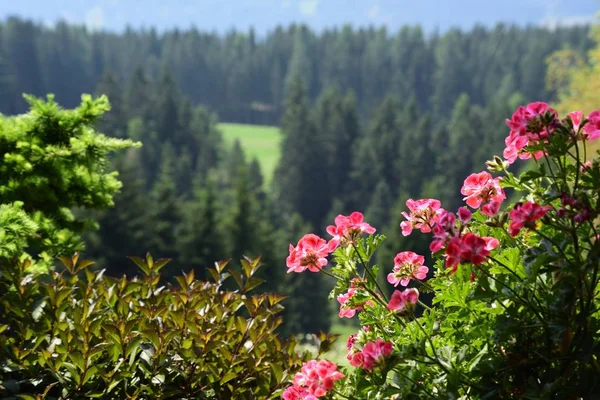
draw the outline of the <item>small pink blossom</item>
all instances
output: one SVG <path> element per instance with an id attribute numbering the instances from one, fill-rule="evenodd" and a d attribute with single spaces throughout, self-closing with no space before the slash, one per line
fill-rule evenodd
<path id="1" fill-rule="evenodd" d="M 494 178 L 486 171 L 482 171 L 482 172 L 470 175 L 466 178 L 460 192 L 466 197 L 464 199 L 469 206 L 476 209 L 482 205 L 494 201 L 501 203 L 506 197 L 504 192 L 499 183 L 500 178 Z"/>
<path id="2" fill-rule="evenodd" d="M 581 172 L 585 172 L 589 171 L 593 164 L 592 161 L 585 161 L 581 166 Z"/>
<path id="3" fill-rule="evenodd" d="M 403 286 L 407 286 L 411 279 L 417 279 L 421 280 L 425 279 L 429 270 L 428 267 L 424 266 L 424 256 L 408 251 L 404 252 L 398 253 L 394 259 L 394 267 L 392 273 L 388 274 L 387 279 L 389 283 L 395 286 L 399 284 Z"/>
<path id="4" fill-rule="evenodd" d="M 356 313 L 355 309 L 351 307 L 347 307 L 346 304 L 354 294 L 357 290 L 355 288 L 351 288 L 345 293 L 341 294 L 337 296 L 337 299 L 340 304 L 340 310 L 338 314 L 340 318 L 347 317 L 345 318 L 350 318 L 354 317 Z"/>
<path id="5" fill-rule="evenodd" d="M 573 128 L 576 133 L 578 132 L 581 125 L 581 123 L 583 119 L 583 112 L 581 111 L 573 111 L 567 115 L 571 120 L 573 127 Z"/>
<path id="6" fill-rule="evenodd" d="M 461 255 L 461 259 L 470 262 L 475 265 L 483 263 L 490 253 L 489 247 L 493 247 L 493 245 L 488 244 L 488 241 L 474 234 L 469 232 L 464 235 L 462 239 L 463 245 L 463 251 Z"/>
<path id="7" fill-rule="evenodd" d="M 493 217 L 497 215 L 499 212 L 501 204 L 501 202 L 493 200 L 488 203 L 482 206 L 481 211 L 481 213 L 489 217 Z"/>
<path id="8" fill-rule="evenodd" d="M 383 340 L 378 338 L 375 342 L 367 342 L 362 350 L 363 358 L 363 362 L 362 367 L 367 370 L 371 370 L 379 363 L 383 362 L 384 358 L 389 356 L 393 352 L 393 348 L 392 343 L 383 341 Z"/>
<path id="9" fill-rule="evenodd" d="M 401 223 L 402 233 L 405 236 L 409 236 L 413 229 L 419 229 L 423 233 L 431 232 L 431 228 L 437 223 L 438 214 L 441 204 L 439 200 L 433 199 L 422 199 L 416 200 L 408 199 L 406 204 L 411 214 L 402 211 L 402 215 L 408 220 Z"/>
<path id="10" fill-rule="evenodd" d="M 334 219 L 335 226 L 331 225 L 327 227 L 327 232 L 333 237 L 330 242 L 330 251 L 332 251 L 340 245 L 345 246 L 355 241 L 355 239 L 363 233 L 372 234 L 376 233 L 376 229 L 364 221 L 364 217 L 362 213 L 356 211 L 347 216 L 339 215 Z"/>
<path id="11" fill-rule="evenodd" d="M 387 308 L 392 311 L 397 311 L 405 309 L 407 304 L 416 304 L 418 300 L 419 294 L 418 290 L 413 288 L 409 288 L 402 292 L 397 290 L 395 290 L 390 299 L 387 305 Z"/>
<path id="12" fill-rule="evenodd" d="M 583 130 L 585 134 L 583 135 L 585 139 L 591 141 L 596 139 L 600 137 L 600 109 L 589 114 L 588 119 L 588 123 L 584 126 Z"/>
<path id="13" fill-rule="evenodd" d="M 524 202 L 516 205 L 514 209 L 510 211 L 509 216 L 511 220 L 509 227 L 509 232 L 513 237 L 518 235 L 518 234 L 523 227 L 530 225 L 534 222 L 542 218 L 551 207 L 549 206 L 544 206 L 531 202 Z"/>
<path id="14" fill-rule="evenodd" d="M 286 259 L 286 264 L 288 268 L 288 273 L 293 272 L 302 272 L 307 269 L 312 272 L 319 272 L 328 263 L 326 258 L 330 252 L 327 242 L 323 239 L 313 234 L 306 234 L 301 238 L 296 247 L 295 247 L 290 244 L 289 249 L 290 254 Z"/>
<path id="15" fill-rule="evenodd" d="M 466 207 L 460 207 L 458 211 L 459 220 L 464 224 L 470 221 L 472 214 Z"/>

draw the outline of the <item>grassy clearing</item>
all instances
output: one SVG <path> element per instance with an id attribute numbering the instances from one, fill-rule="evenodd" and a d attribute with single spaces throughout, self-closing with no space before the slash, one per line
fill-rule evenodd
<path id="1" fill-rule="evenodd" d="M 225 142 L 230 146 L 234 143 L 236 139 L 239 140 L 249 160 L 255 158 L 259 161 L 266 185 L 270 184 L 275 168 L 279 160 L 280 154 L 280 145 L 281 135 L 278 127 L 270 126 L 240 124 L 226 123 L 221 123 L 218 128 L 222 131 Z"/>

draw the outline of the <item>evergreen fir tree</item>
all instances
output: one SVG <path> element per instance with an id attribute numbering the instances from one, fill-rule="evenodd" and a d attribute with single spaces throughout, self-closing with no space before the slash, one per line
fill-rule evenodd
<path id="1" fill-rule="evenodd" d="M 161 155 L 161 162 L 159 174 L 149 194 L 150 200 L 147 224 L 151 229 L 152 233 L 149 242 L 149 249 L 156 258 L 171 258 L 176 259 L 178 254 L 176 249 L 177 243 L 175 229 L 181 219 L 181 210 L 178 197 L 174 173 L 175 169 L 174 164 L 175 153 L 171 145 L 166 144 Z M 179 273 L 177 259 L 174 262 L 170 263 L 168 268 L 171 273 Z"/>
<path id="2" fill-rule="evenodd" d="M 212 267 L 216 261 L 220 261 L 226 257 L 223 233 L 220 228 L 219 215 L 220 215 L 218 195 L 216 191 L 215 183 L 210 179 L 200 183 L 198 177 L 195 185 L 193 199 L 184 205 L 182 214 L 183 218 L 177 230 L 177 249 L 184 269 L 194 268 L 197 277 L 207 279 L 206 267 Z"/>
<path id="3" fill-rule="evenodd" d="M 129 149 L 125 154 L 114 161 L 115 168 L 119 173 L 119 178 L 123 184 L 120 192 L 115 197 L 115 205 L 101 214 L 98 219 L 99 230 L 88 234 L 86 238 L 87 246 L 87 256 L 97 261 L 98 266 L 107 269 L 107 274 L 113 276 L 120 276 L 124 274 L 131 276 L 139 273 L 138 268 L 126 257 L 131 256 L 141 256 L 151 250 L 148 246 L 149 237 L 152 233 L 147 223 L 148 200 L 145 194 L 145 185 L 139 149 Z"/>
<path id="4" fill-rule="evenodd" d="M 314 123 L 309 113 L 303 82 L 299 77 L 291 84 L 286 102 L 286 111 L 283 119 L 282 130 L 283 136 L 281 158 L 286 161 L 279 164 L 275 172 L 276 199 L 284 210 L 291 211 L 297 211 L 305 220 L 319 227 L 330 207 L 331 197 L 326 175 L 324 173 L 327 168 L 327 154 L 320 141 L 319 135 L 315 128 Z"/>
<path id="5" fill-rule="evenodd" d="M 114 73 L 110 70 L 106 70 L 95 91 L 97 95 L 105 94 L 108 98 L 112 109 L 100 120 L 99 127 L 102 131 L 111 136 L 124 137 L 126 133 L 126 126 L 127 120 L 124 106 L 124 102 L 122 88 L 122 84 Z"/>

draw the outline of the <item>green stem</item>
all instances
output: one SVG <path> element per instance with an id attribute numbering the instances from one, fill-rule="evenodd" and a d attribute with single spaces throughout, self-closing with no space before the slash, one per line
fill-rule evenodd
<path id="1" fill-rule="evenodd" d="M 358 257 L 360 261 L 363 266 L 363 269 L 366 271 L 373 281 L 375 285 L 381 294 L 387 305 L 388 300 L 387 297 L 384 292 L 379 285 L 376 278 L 369 269 L 362 257 L 355 244 L 353 243 L 352 242 L 352 246 Z"/>

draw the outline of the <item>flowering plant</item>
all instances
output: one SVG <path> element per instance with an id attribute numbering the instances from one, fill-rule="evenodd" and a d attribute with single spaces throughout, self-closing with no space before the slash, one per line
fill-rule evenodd
<path id="1" fill-rule="evenodd" d="M 318 272 L 336 278 L 336 285 L 332 292 L 340 304 L 340 318 L 357 315 L 363 327 L 347 339 L 348 359 L 351 366 L 342 372 L 329 362 L 320 369 L 314 366 L 325 361 L 313 361 L 306 367 L 309 372 L 296 378 L 284 395 L 285 399 L 344 398 L 352 399 L 415 398 L 588 398 L 598 391 L 600 371 L 600 243 L 598 233 L 600 165 L 597 159 L 587 160 L 586 142 L 600 137 L 600 112 L 595 111 L 585 118 L 581 112 L 570 113 L 564 120 L 545 103 L 537 102 L 519 108 L 507 122 L 510 132 L 505 141 L 504 160 L 497 157 L 487 163 L 487 170 L 467 176 L 461 191 L 467 205 L 455 211 L 445 209 L 437 199 L 408 200 L 401 228 L 403 235 L 417 234 L 416 230 L 431 236 L 432 267 L 426 266 L 425 256 L 403 250 L 392 260 L 383 260 L 387 281 L 396 288 L 389 299 L 377 279 L 379 267 L 370 262 L 384 238 L 356 212 L 349 216 L 338 216 L 326 231 L 333 237 L 328 241 L 311 234 L 304 237 L 296 247 L 290 246 L 289 272 Z M 517 177 L 508 168 L 517 159 L 532 159 L 536 166 Z M 521 193 L 522 197 L 515 205 L 506 205 L 505 188 Z M 430 308 L 419 299 L 420 293 L 432 293 L 433 303 Z"/>

